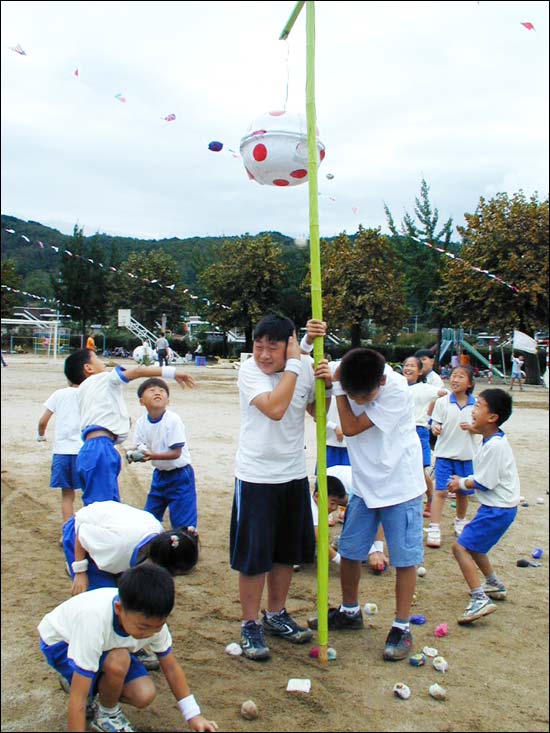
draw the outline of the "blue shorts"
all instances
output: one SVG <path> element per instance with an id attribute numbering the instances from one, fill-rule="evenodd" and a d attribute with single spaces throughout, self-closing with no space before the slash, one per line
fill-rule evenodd
<path id="1" fill-rule="evenodd" d="M 347 507 L 338 549 L 343 558 L 351 560 L 362 561 L 366 559 L 379 527 L 382 522 L 391 565 L 398 568 L 419 565 L 424 559 L 423 539 L 422 496 L 395 505 L 373 509 L 369 509 L 362 498 L 354 494 L 350 498 Z"/>
<path id="2" fill-rule="evenodd" d="M 78 477 L 76 465 L 77 459 L 77 454 L 53 454 L 51 467 L 50 488 L 72 489 L 73 490 L 82 488 Z"/>
<path id="3" fill-rule="evenodd" d="M 326 464 L 327 468 L 337 465 L 351 465 L 348 452 L 347 447 L 343 446 L 333 446 L 327 445 L 326 454 Z M 318 472 L 315 469 L 315 474 Z"/>
<path id="4" fill-rule="evenodd" d="M 418 435 L 422 447 L 423 467 L 427 467 L 431 466 L 431 459 L 430 436 L 430 432 L 427 427 L 420 426 L 416 426 L 416 431 Z"/>
<path id="5" fill-rule="evenodd" d="M 269 572 L 275 563 L 288 565 L 313 563 L 315 553 L 315 537 L 311 509 L 311 499 L 308 480 L 304 478 L 278 484 L 260 484 L 247 482 L 236 479 L 232 511 L 230 533 L 230 564 L 233 569 L 250 576 Z"/>
<path id="6" fill-rule="evenodd" d="M 106 436 L 98 436 L 85 441 L 77 456 L 77 466 L 78 476 L 82 490 L 82 501 L 84 506 L 97 501 L 105 501 L 109 500 L 120 501 L 118 478 L 121 468 L 121 457 L 114 445 L 113 440 Z"/>
<path id="7" fill-rule="evenodd" d="M 487 554 L 493 546 L 497 544 L 513 522 L 517 514 L 517 507 L 509 508 L 494 507 L 481 504 L 473 519 L 465 526 L 456 542 L 471 552 L 482 554 Z"/>
<path id="8" fill-rule="evenodd" d="M 40 638 L 40 648 L 50 666 L 51 666 L 71 684 L 74 671 L 84 674 L 67 656 L 68 645 L 65 641 L 60 641 L 52 645 L 48 645 Z M 132 654 L 130 654 L 130 666 L 126 675 L 124 682 L 126 684 L 139 677 L 148 676 L 148 672 L 140 661 Z M 97 688 L 102 672 L 105 659 L 109 651 L 105 651 L 101 656 L 98 671 L 94 673 L 87 673 L 83 676 L 91 677 L 92 681 L 88 695 L 93 698 L 98 692 Z"/>
<path id="9" fill-rule="evenodd" d="M 88 554 L 88 566 L 87 573 L 89 585 L 88 588 L 89 591 L 99 588 L 108 587 L 117 587 L 117 580 L 118 576 L 108 572 L 100 570 L 92 559 Z M 73 516 L 63 525 L 63 548 L 71 578 L 75 575 L 72 569 L 72 563 L 75 559 L 75 517 Z"/>
<path id="10" fill-rule="evenodd" d="M 473 464 L 472 460 L 462 460 L 442 458 L 438 457 L 435 462 L 435 489 L 438 491 L 448 491 L 448 483 L 452 475 L 466 478 L 473 474 Z M 459 489 L 457 493 L 464 495 L 471 495 L 475 493 L 475 489 Z"/>
<path id="11" fill-rule="evenodd" d="M 151 486 L 144 509 L 152 514 L 161 522 L 167 508 L 169 509 L 170 521 L 173 529 L 184 526 L 192 526 L 197 527 L 197 503 L 194 471 L 191 465 L 187 465 L 170 471 L 154 469 Z"/>

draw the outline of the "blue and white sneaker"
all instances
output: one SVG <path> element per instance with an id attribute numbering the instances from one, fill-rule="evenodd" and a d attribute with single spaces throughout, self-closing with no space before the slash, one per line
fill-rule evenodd
<path id="1" fill-rule="evenodd" d="M 313 634 L 310 629 L 299 626 L 286 611 L 283 607 L 281 612 L 268 619 L 266 612 L 264 612 L 262 621 L 263 629 L 267 634 L 284 638 L 293 643 L 305 643 L 312 640 Z"/>

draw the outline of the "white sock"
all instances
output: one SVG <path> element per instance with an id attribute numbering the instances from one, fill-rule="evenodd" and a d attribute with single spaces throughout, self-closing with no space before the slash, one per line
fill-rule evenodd
<path id="1" fill-rule="evenodd" d="M 114 708 L 109 708 L 102 705 L 101 702 L 98 702 L 98 708 L 99 712 L 105 715 L 109 716 L 113 716 L 118 712 L 120 708 L 118 703 Z"/>
<path id="2" fill-rule="evenodd" d="M 349 606 L 342 604 L 340 607 L 340 611 L 345 613 L 349 615 L 353 615 L 360 611 L 360 606 L 358 605 L 353 606 Z"/>

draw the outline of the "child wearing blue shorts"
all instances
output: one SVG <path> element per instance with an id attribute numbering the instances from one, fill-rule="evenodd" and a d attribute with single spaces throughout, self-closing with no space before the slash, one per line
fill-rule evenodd
<path id="1" fill-rule="evenodd" d="M 385 644 L 383 658 L 389 662 L 404 659 L 413 647 L 410 629 L 410 610 L 416 583 L 416 566 L 423 561 L 422 520 L 422 498 L 425 488 L 422 465 L 422 451 L 415 427 L 414 407 L 411 392 L 404 377 L 394 372 L 385 362 L 383 355 L 371 349 L 357 348 L 345 354 L 333 378 L 333 394 L 336 398 L 342 429 L 346 436 L 351 463 L 354 492 L 349 501 L 339 545 L 342 595 L 342 605 L 329 609 L 328 628 L 338 630 L 353 630 L 363 628 L 362 614 L 358 599 L 361 562 L 367 555 L 379 526 L 383 525 L 391 563 L 396 569 L 396 615 Z M 309 620 L 310 628 L 318 629 L 317 617 Z"/>
<path id="2" fill-rule="evenodd" d="M 466 477 L 453 475 L 449 483 L 451 489 L 474 489 L 480 504 L 477 514 L 466 526 L 458 539 L 453 545 L 453 554 L 470 589 L 471 599 L 465 611 L 458 620 L 458 624 L 468 624 L 495 611 L 496 606 L 491 599 L 504 600 L 507 595 L 506 587 L 497 576 L 488 557 L 489 550 L 498 543 L 515 519 L 520 498 L 520 482 L 512 450 L 500 426 L 510 417 L 512 410 L 512 400 L 510 395 L 502 389 L 490 388 L 481 392 L 472 411 L 472 425 L 474 430 L 482 436 L 483 441 L 474 458 L 474 469 L 472 474 Z M 483 574 L 485 581 L 483 585 L 479 583 L 478 568 Z"/>
<path id="3" fill-rule="evenodd" d="M 175 591 L 173 578 L 167 570 L 156 565 L 145 563 L 122 573 L 118 588 L 101 588 L 69 598 L 43 617 L 38 627 L 41 650 L 47 661 L 70 685 L 67 722 L 67 730 L 86 730 L 85 714 L 87 698 L 99 694 L 90 727 L 97 731 L 134 731 L 120 707 L 120 700 L 141 709 L 150 704 L 156 696 L 155 684 L 134 654 L 148 645 L 159 657 L 160 666 L 181 711 L 193 731 L 217 731 L 218 725 L 200 715 L 200 709 L 189 689 L 185 674 L 172 652 L 172 638 L 165 621 L 174 607 Z"/>
<path id="4" fill-rule="evenodd" d="M 428 528 L 426 545 L 435 549 L 441 546 L 441 529 L 440 525 L 445 503 L 449 489 L 449 481 L 452 475 L 466 477 L 472 473 L 472 458 L 479 442 L 471 423 L 472 410 L 475 403 L 472 393 L 474 388 L 473 369 L 466 364 L 453 369 L 449 381 L 451 393 L 436 400 L 432 415 L 432 433 L 437 436 L 434 453 L 436 458 L 435 465 L 435 490 L 431 510 L 431 521 Z M 473 490 L 461 489 L 456 494 L 456 516 L 454 520 L 454 534 L 459 537 L 467 522 L 466 515 L 468 504 L 468 495 L 474 494 Z"/>
<path id="5" fill-rule="evenodd" d="M 123 385 L 136 378 L 162 376 L 166 379 L 173 379 L 189 387 L 195 386 L 195 379 L 183 372 L 178 373 L 174 367 L 157 367 L 137 366 L 127 369 L 118 366 L 111 372 L 92 349 L 81 349 L 74 352 L 64 361 L 64 372 L 70 383 L 78 385 L 78 399 L 80 411 L 80 427 L 84 443 L 78 454 L 77 469 L 82 488 L 82 500 L 84 505 L 99 501 L 111 500 L 120 501 L 118 478 L 121 468 L 121 458 L 114 445 L 124 442 L 130 430 L 130 421 L 122 390 Z"/>
<path id="6" fill-rule="evenodd" d="M 69 520 L 74 514 L 75 491 L 81 488 L 76 467 L 77 456 L 82 446 L 82 440 L 80 436 L 80 415 L 78 399 L 77 385 L 69 383 L 70 386 L 57 390 L 44 403 L 45 410 L 38 422 L 37 437 L 38 442 L 46 441 L 45 431 L 52 416 L 55 415 L 55 428 L 50 480 L 50 488 L 61 488 L 61 508 L 63 524 Z M 62 536 L 58 543 L 62 545 Z"/>

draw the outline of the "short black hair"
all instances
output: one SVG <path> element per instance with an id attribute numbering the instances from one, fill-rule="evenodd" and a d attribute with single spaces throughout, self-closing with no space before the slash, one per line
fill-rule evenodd
<path id="1" fill-rule="evenodd" d="M 148 559 L 152 562 L 167 569 L 173 576 L 185 574 L 195 566 L 198 560 L 199 550 L 198 534 L 187 527 L 182 527 L 158 534 L 148 545 Z"/>
<path id="2" fill-rule="evenodd" d="M 327 497 L 334 497 L 338 499 L 343 499 L 346 497 L 346 493 L 345 488 L 341 480 L 335 476 L 327 475 Z M 316 480 L 315 484 L 314 493 L 318 493 L 318 485 Z"/>
<path id="3" fill-rule="evenodd" d="M 158 377 L 152 377 L 147 379 L 139 385 L 137 392 L 138 397 L 141 398 L 145 390 L 151 387 L 156 386 L 166 391 L 166 392 L 169 397 L 169 388 L 166 382 L 162 379 Z"/>
<path id="4" fill-rule="evenodd" d="M 175 585 L 171 574 L 164 568 L 158 565 L 150 563 L 144 563 L 129 569 L 122 573 L 118 581 L 118 589 L 120 601 L 125 611 L 140 613 L 149 618 L 166 618 L 172 611 L 175 599 Z"/>
<path id="5" fill-rule="evenodd" d="M 79 349 L 72 353 L 65 359 L 64 366 L 64 373 L 69 382 L 73 384 L 80 385 L 85 380 L 86 376 L 84 370 L 84 365 L 90 362 L 93 351 L 89 349 Z"/>
<path id="6" fill-rule="evenodd" d="M 287 343 L 295 330 L 295 324 L 290 318 L 283 316 L 272 314 L 262 318 L 256 326 L 253 333 L 253 340 L 255 341 L 265 337 L 270 341 L 277 342 L 283 342 Z"/>
<path id="7" fill-rule="evenodd" d="M 384 373 L 385 363 L 385 359 L 382 354 L 374 350 L 360 347 L 350 350 L 345 354 L 340 363 L 340 379 L 341 385 L 345 392 L 352 395 L 357 395 L 368 394 L 379 386 Z"/>
<path id="8" fill-rule="evenodd" d="M 417 379 L 417 383 L 426 383 L 426 377 L 423 373 L 423 365 L 419 356 L 418 357 L 416 352 L 415 354 L 407 357 L 405 359 L 403 362 L 403 367 L 409 359 L 414 359 L 416 363 L 419 370 L 419 375 Z"/>
<path id="9" fill-rule="evenodd" d="M 511 395 L 507 392 L 499 388 L 489 388 L 482 391 L 478 396 L 483 398 L 487 403 L 490 412 L 498 416 L 497 425 L 499 426 L 508 420 L 512 413 L 513 409 L 513 403 Z"/>
<path id="10" fill-rule="evenodd" d="M 435 359 L 435 352 L 430 349 L 418 349 L 414 354 L 415 357 L 419 358 L 424 357 L 428 357 L 432 359 Z"/>

